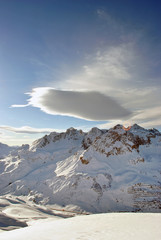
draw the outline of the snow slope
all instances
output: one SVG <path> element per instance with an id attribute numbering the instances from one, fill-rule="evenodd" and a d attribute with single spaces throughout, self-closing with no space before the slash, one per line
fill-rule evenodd
<path id="1" fill-rule="evenodd" d="M 6 157 L 10 152 L 16 149 L 16 147 L 11 147 L 6 144 L 0 143 L 0 159 L 2 159 Z"/>
<path id="2" fill-rule="evenodd" d="M 83 216 L 60 220 L 55 221 L 51 220 L 45 221 L 39 221 L 33 225 L 29 227 L 8 232 L 0 233 L 0 240 L 6 240 L 10 239 L 15 240 L 53 240 L 72 240 L 70 239 L 77 240 L 79 239 L 84 240 L 114 240 L 118 239 L 125 240 L 159 240 L 161 235 L 161 214 L 139 213 L 108 213 L 104 214 L 99 214 L 87 216 Z"/>
<path id="3" fill-rule="evenodd" d="M 71 128 L 63 133 L 52 133 L 37 140 L 29 147 L 24 146 L 10 153 L 5 159 L 1 159 L 0 164 L 0 195 L 4 197 L 10 195 L 15 196 L 35 204 L 46 205 L 57 204 L 64 206 L 71 204 L 76 205 L 80 209 L 91 212 L 131 211 L 154 212 L 161 212 L 161 137 L 161 133 L 155 129 L 147 130 L 135 124 L 129 131 L 125 131 L 121 125 L 117 125 L 109 130 L 101 130 L 95 127 L 87 133 Z"/>

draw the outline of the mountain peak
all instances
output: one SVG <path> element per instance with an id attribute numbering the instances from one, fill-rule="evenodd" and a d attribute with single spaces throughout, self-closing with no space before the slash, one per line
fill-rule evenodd
<path id="1" fill-rule="evenodd" d="M 130 127 L 134 130 L 145 130 L 145 128 L 144 128 L 139 125 L 135 123 L 136 124 L 134 124 Z"/>
<path id="2" fill-rule="evenodd" d="M 78 130 L 72 127 L 69 128 L 65 131 L 68 132 L 74 132 Z"/>
<path id="3" fill-rule="evenodd" d="M 80 134 L 84 134 L 82 130 L 78 130 L 72 127 L 71 127 L 66 130 L 66 134 L 71 135 Z"/>

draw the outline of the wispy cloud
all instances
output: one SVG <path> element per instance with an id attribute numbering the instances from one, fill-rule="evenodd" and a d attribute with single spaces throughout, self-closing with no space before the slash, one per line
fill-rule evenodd
<path id="1" fill-rule="evenodd" d="M 109 47 L 105 49 L 97 51 L 94 55 L 88 56 L 87 63 L 80 68 L 80 72 L 77 72 L 66 79 L 62 83 L 62 87 L 74 89 L 78 89 L 95 90 L 106 93 L 112 89 L 118 89 L 118 86 L 125 86 L 130 85 L 129 82 L 131 79 L 131 72 L 134 67 L 134 55 L 133 50 L 131 44 L 121 44 L 123 45 Z"/>
<path id="2" fill-rule="evenodd" d="M 120 124 L 125 125 L 128 123 L 128 125 L 132 125 L 135 123 L 137 123 L 143 127 L 148 128 L 154 128 L 152 127 L 160 128 L 161 124 L 161 107 L 159 106 L 155 106 L 157 107 L 143 109 L 138 111 L 135 115 L 129 118 L 128 121 L 124 120 L 116 120 L 108 121 L 107 123 L 98 125 L 98 127 L 103 128 L 107 128 L 107 129 L 116 125 L 116 124 Z"/>
<path id="3" fill-rule="evenodd" d="M 161 128 L 161 117 L 158 118 L 150 120 L 147 118 L 140 120 L 129 119 L 128 121 L 118 120 L 114 120 L 106 122 L 108 123 L 102 124 L 97 125 L 98 128 L 104 129 L 108 129 L 115 126 L 115 125 L 120 124 L 126 126 L 131 126 L 136 123 L 145 128 L 154 128 L 161 129 L 160 126 Z"/>
<path id="4" fill-rule="evenodd" d="M 70 77 L 67 81 L 63 82 L 65 87 L 70 86 L 74 89 L 82 88 L 83 89 L 88 89 L 97 90 L 111 97 L 113 96 L 124 108 L 131 110 L 134 114 L 129 116 L 128 120 L 132 123 L 136 122 L 149 127 L 161 126 L 161 121 L 159 125 L 160 116 L 161 88 L 161 84 L 160 80 L 156 79 L 152 79 L 143 73 L 147 71 L 147 67 L 145 63 L 136 55 L 135 48 L 133 44 L 122 44 L 115 47 L 111 47 L 103 51 L 98 51 L 96 55 L 92 59 L 89 63 L 84 66 L 81 73 Z M 106 125 L 107 127 L 114 124 L 118 122 L 122 123 L 124 122 L 120 119 L 118 117 L 117 122 L 115 120 L 111 122 Z M 142 69 L 141 69 L 139 65 L 142 65 Z"/>
<path id="5" fill-rule="evenodd" d="M 111 27 L 109 28 L 120 29 L 121 27 L 120 23 L 119 23 L 115 20 L 116 19 L 112 17 L 108 12 L 103 9 L 97 9 L 97 16 L 104 21 Z"/>
<path id="6" fill-rule="evenodd" d="M 0 126 L 0 129 L 6 130 L 11 132 L 18 133 L 22 133 L 33 134 L 42 133 L 46 134 L 44 133 L 49 133 L 54 131 L 58 131 L 57 129 L 47 128 L 35 128 L 27 126 L 25 126 L 17 128 L 11 126 L 7 126 L 3 125 L 4 126 Z"/>

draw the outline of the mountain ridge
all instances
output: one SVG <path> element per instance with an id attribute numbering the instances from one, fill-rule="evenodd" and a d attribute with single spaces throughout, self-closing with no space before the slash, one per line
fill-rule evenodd
<path id="1" fill-rule="evenodd" d="M 53 132 L 35 141 L 28 148 L 26 145 L 16 150 L 0 161 L 0 195 L 12 194 L 16 196 L 20 196 L 24 195 L 29 201 L 33 201 L 39 204 L 57 204 L 64 205 L 73 204 L 78 206 L 85 210 L 93 212 L 126 211 L 161 212 L 161 202 L 160 198 L 161 190 L 161 169 L 159 168 L 161 156 L 161 133 L 155 129 L 145 129 L 136 124 L 133 125 L 129 131 L 124 130 L 122 125 L 118 125 L 108 130 L 101 130 L 97 128 L 93 128 L 88 132 L 84 132 L 70 127 L 66 132 L 60 133 Z"/>

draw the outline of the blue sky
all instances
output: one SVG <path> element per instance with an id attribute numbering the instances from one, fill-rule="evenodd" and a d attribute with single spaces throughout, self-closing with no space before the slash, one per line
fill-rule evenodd
<path id="1" fill-rule="evenodd" d="M 0 0 L 0 7 L 0 103 L 0 141 L 12 145 L 30 143 L 35 139 L 55 129 L 61 131 L 71 127 L 81 128 L 87 130 L 95 126 L 102 128 L 108 128 L 118 123 L 125 124 L 137 123 L 144 127 L 149 128 L 155 127 L 161 130 L 161 33 L 160 29 L 161 19 L 161 1 L 127 0 L 44 0 Z"/>

